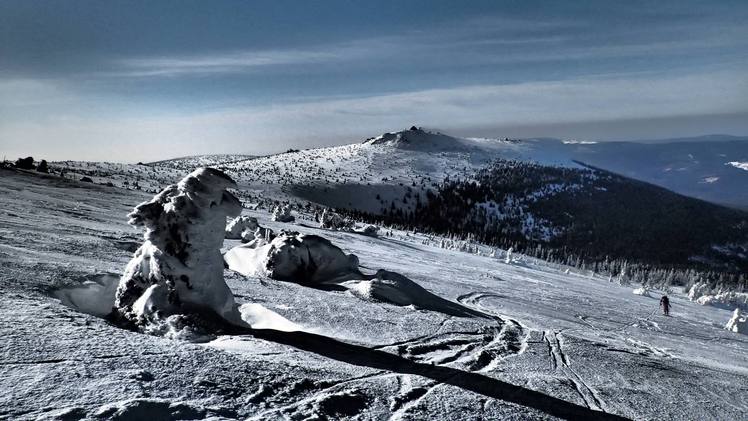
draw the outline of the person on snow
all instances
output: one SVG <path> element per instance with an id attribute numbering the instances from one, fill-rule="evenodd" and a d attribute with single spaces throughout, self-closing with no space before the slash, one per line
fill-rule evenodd
<path id="1" fill-rule="evenodd" d="M 669 316 L 669 312 L 670 306 L 669 299 L 667 295 L 663 295 L 660 301 L 660 305 L 662 308 L 665 316 Z"/>

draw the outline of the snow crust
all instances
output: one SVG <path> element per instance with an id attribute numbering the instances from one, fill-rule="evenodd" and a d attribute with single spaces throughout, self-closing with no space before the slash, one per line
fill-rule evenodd
<path id="1" fill-rule="evenodd" d="M 178 315 L 207 309 L 228 320 L 236 320 L 233 295 L 223 279 L 223 261 L 220 251 L 225 234 L 225 217 L 238 215 L 242 209 L 238 199 L 225 189 L 237 186 L 230 178 L 218 170 L 207 168 L 201 168 L 192 172 L 175 185 L 169 186 L 151 200 L 140 204 L 129 215 L 129 224 L 145 228 L 145 240 L 127 266 L 120 280 L 114 305 L 117 316 L 151 333 L 169 333 L 175 322 L 179 322 Z"/>

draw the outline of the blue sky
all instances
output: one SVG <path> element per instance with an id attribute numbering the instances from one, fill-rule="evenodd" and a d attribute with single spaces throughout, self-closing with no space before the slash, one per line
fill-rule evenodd
<path id="1" fill-rule="evenodd" d="M 527 137 L 538 136 L 610 140 L 697 135 L 709 133 L 748 135 L 748 1 L 623 1 L 314 1 L 0 1 L 0 152 L 12 158 L 23 155 L 62 159 L 138 161 L 201 153 L 269 153 L 286 149 L 348 143 L 415 124 L 465 136 Z"/>

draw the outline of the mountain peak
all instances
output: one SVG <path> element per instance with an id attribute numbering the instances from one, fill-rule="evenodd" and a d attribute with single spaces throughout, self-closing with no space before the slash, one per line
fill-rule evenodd
<path id="1" fill-rule="evenodd" d="M 453 151 L 463 151 L 469 148 L 461 139 L 437 132 L 431 132 L 415 126 L 413 126 L 409 129 L 393 133 L 388 132 L 374 138 L 369 139 L 363 143 L 370 145 L 383 145 L 400 149 L 414 150 L 428 152 Z"/>

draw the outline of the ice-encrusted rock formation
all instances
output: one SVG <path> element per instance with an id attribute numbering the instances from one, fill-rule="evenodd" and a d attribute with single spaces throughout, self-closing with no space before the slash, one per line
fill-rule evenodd
<path id="1" fill-rule="evenodd" d="M 291 213 L 291 208 L 287 204 L 282 206 L 276 206 L 273 210 L 271 217 L 271 221 L 282 222 L 291 222 L 295 221 L 295 217 Z"/>
<path id="2" fill-rule="evenodd" d="M 178 184 L 168 186 L 151 200 L 140 204 L 128 215 L 130 224 L 145 228 L 145 240 L 128 264 L 118 286 L 113 313 L 118 320 L 125 321 L 146 331 L 152 331 L 169 317 L 187 314 L 213 313 L 227 320 L 237 321 L 233 295 L 223 279 L 223 260 L 220 250 L 224 240 L 226 217 L 240 214 L 241 205 L 238 199 L 225 189 L 237 186 L 232 179 L 218 170 L 207 168 L 200 168 L 183 178 Z"/>
<path id="3" fill-rule="evenodd" d="M 230 269 L 234 270 L 247 276 L 264 276 L 274 279 L 290 281 L 306 284 L 317 284 L 334 283 L 354 278 L 361 276 L 358 267 L 358 258 L 354 255 L 345 253 L 339 248 L 323 237 L 283 231 L 270 242 L 259 241 L 236 247 L 227 252 L 224 257 Z"/>
<path id="4" fill-rule="evenodd" d="M 736 308 L 731 318 L 726 325 L 725 329 L 735 333 L 748 334 L 748 313 L 742 313 L 740 309 Z"/>
<path id="5" fill-rule="evenodd" d="M 232 219 L 226 226 L 225 231 L 225 239 L 242 239 L 244 231 L 249 231 L 253 233 L 259 226 L 256 218 L 244 215 Z"/>

